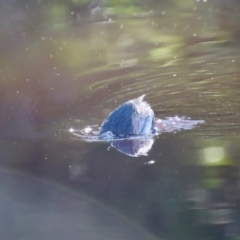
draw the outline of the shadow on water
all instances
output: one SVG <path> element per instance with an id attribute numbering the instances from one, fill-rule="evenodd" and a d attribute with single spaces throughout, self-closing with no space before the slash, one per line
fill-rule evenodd
<path id="1" fill-rule="evenodd" d="M 240 57 L 239 2 L 235 0 L 195 1 L 172 0 L 168 1 L 71 1 L 57 0 L 53 2 L 24 0 L 16 1 L 0 0 L 0 7 L 0 155 L 1 229 L 1 239 L 98 239 L 218 239 L 238 239 L 240 235 L 239 203 L 240 199 L 239 159 L 240 129 L 239 121 Z M 158 134 L 148 138 L 108 139 L 98 141 L 99 126 L 110 112 L 125 101 L 144 95 L 155 113 Z M 204 124 L 196 125 L 200 119 Z"/>

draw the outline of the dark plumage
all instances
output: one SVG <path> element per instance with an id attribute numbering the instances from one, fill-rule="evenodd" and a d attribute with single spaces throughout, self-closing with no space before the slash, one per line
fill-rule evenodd
<path id="1" fill-rule="evenodd" d="M 154 113 L 149 104 L 143 100 L 144 95 L 138 98 L 125 102 L 108 115 L 102 124 L 99 134 L 100 136 L 107 132 L 112 132 L 115 136 L 119 137 L 148 135 L 154 133 L 155 133 L 155 128 Z"/>

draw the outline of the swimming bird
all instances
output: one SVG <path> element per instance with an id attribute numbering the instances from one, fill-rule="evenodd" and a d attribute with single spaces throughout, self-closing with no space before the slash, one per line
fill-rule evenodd
<path id="1" fill-rule="evenodd" d="M 149 135 L 155 133 L 155 126 L 154 113 L 150 106 L 147 102 L 143 100 L 145 96 L 145 94 L 137 98 L 127 101 L 111 112 L 103 122 L 100 129 L 99 135 L 100 137 L 104 134 L 108 132 L 112 133 L 115 137 L 121 137 L 138 136 Z"/>

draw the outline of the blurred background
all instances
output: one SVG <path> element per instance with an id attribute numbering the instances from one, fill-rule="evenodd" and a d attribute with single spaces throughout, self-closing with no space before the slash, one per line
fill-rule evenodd
<path id="1" fill-rule="evenodd" d="M 0 177 L 0 233 L 1 239 L 136 239 L 203 239 L 207 240 L 240 239 L 240 174 L 239 170 L 240 142 L 239 104 L 240 100 L 240 2 L 235 0 L 81 0 L 0 0 Z M 206 121 L 192 130 L 163 133 L 157 137 L 148 155 L 137 158 L 127 156 L 117 151 L 106 142 L 89 142 L 73 137 L 69 129 L 83 129 L 89 125 L 100 125 L 109 112 L 124 102 L 146 93 L 146 99 L 152 107 L 158 119 L 178 115 Z"/>

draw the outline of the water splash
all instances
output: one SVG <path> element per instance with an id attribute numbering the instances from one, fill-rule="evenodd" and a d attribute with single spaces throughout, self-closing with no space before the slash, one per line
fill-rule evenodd
<path id="1" fill-rule="evenodd" d="M 100 128 L 98 125 L 87 126 L 80 130 L 76 130 L 70 127 L 69 132 L 76 137 L 88 142 L 100 142 L 98 141 L 106 142 L 110 142 L 112 147 L 116 148 L 120 152 L 132 157 L 146 156 L 151 149 L 155 139 L 154 137 L 167 132 L 169 133 L 173 132 L 174 133 L 178 131 L 185 130 L 189 130 L 193 128 L 197 125 L 206 122 L 203 120 L 191 120 L 190 118 L 182 117 L 174 116 L 176 117 L 168 117 L 164 119 L 155 119 L 155 128 L 156 132 L 154 134 L 142 136 L 133 136 L 121 138 L 122 137 L 116 137 L 111 131 L 101 134 L 101 138 L 99 138 L 99 134 Z"/>
<path id="2" fill-rule="evenodd" d="M 184 117 L 180 117 L 176 116 L 174 117 L 168 117 L 164 119 L 155 119 L 156 129 L 158 135 L 165 132 L 175 132 L 183 130 L 190 130 L 197 126 L 199 124 L 201 124 L 205 122 L 204 120 L 191 120 L 190 118 Z"/>
<path id="3" fill-rule="evenodd" d="M 148 136 L 140 136 L 128 137 L 127 139 L 137 139 L 141 139 L 145 137 L 150 138 L 167 132 L 169 133 L 173 133 L 184 130 L 190 130 L 197 126 L 197 125 L 201 124 L 205 122 L 204 120 L 193 120 L 189 118 L 185 117 L 181 117 L 175 116 L 173 117 L 166 117 L 165 119 L 161 119 L 155 118 L 155 127 L 156 133 Z M 105 134 L 101 135 L 101 140 L 98 135 L 100 128 L 98 125 L 90 125 L 90 126 L 83 127 L 85 128 L 79 130 L 72 128 L 68 130 L 71 134 L 78 138 L 80 138 L 85 141 L 93 142 L 98 141 L 116 141 L 123 140 L 127 138 L 126 137 L 122 138 L 121 137 L 117 137 L 111 132 L 106 132 Z"/>

